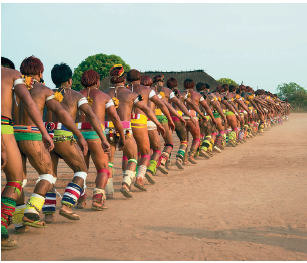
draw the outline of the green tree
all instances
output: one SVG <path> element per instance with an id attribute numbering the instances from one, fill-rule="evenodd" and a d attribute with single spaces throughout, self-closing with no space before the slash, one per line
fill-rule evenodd
<path id="1" fill-rule="evenodd" d="M 233 80 L 228 78 L 221 78 L 216 81 L 220 82 L 222 84 L 228 84 L 229 86 L 232 85 L 238 86 L 240 85 Z"/>
<path id="2" fill-rule="evenodd" d="M 92 69 L 98 72 L 100 76 L 100 80 L 101 80 L 108 76 L 109 74 L 110 69 L 112 68 L 114 64 L 122 64 L 124 68 L 125 72 L 130 70 L 130 65 L 126 64 L 124 60 L 120 57 L 115 55 L 107 55 L 102 53 L 94 55 L 88 57 L 79 64 L 77 68 L 74 69 L 72 90 L 73 89 L 78 91 L 84 88 L 81 84 L 81 77 L 83 73 L 87 70 Z"/>
<path id="3" fill-rule="evenodd" d="M 288 84 L 285 83 L 278 85 L 277 90 L 277 94 L 280 99 L 285 100 L 283 99 L 288 99 L 289 103 L 297 107 L 299 112 L 301 106 L 307 106 L 307 90 L 299 85 L 293 82 L 292 82 Z"/>

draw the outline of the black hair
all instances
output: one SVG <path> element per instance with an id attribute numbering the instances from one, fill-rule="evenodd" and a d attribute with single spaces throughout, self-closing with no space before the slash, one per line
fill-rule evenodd
<path id="1" fill-rule="evenodd" d="M 70 67 L 65 63 L 60 63 L 62 64 L 55 64 L 51 71 L 51 77 L 54 84 L 58 85 L 67 82 L 71 77 L 72 79 L 72 71 Z"/>
<path id="2" fill-rule="evenodd" d="M 15 71 L 15 66 L 13 62 L 7 58 L 3 57 L 1 57 L 1 65 L 7 68 L 14 69 Z"/>

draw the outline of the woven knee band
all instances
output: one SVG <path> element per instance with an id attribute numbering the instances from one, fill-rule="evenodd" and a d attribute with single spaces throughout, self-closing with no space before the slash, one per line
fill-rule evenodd
<path id="1" fill-rule="evenodd" d="M 149 160 L 150 159 L 150 155 L 142 155 L 141 158 L 145 158 Z"/>
<path id="2" fill-rule="evenodd" d="M 193 142 L 198 141 L 200 144 L 200 138 L 197 138 L 193 139 Z"/>
<path id="3" fill-rule="evenodd" d="M 133 163 L 137 164 L 137 160 L 135 159 L 129 159 L 128 162 L 135 162 Z"/>
<path id="4" fill-rule="evenodd" d="M 159 153 L 157 154 L 161 155 L 161 151 L 159 150 L 154 150 L 153 153 Z"/>
<path id="5" fill-rule="evenodd" d="M 128 157 L 127 156 L 123 156 L 122 159 L 122 161 L 127 161 L 128 159 Z"/>
<path id="6" fill-rule="evenodd" d="M 148 170 L 152 172 L 154 174 L 156 171 L 157 162 L 154 160 L 150 160 L 150 164 L 147 169 Z"/>
<path id="7" fill-rule="evenodd" d="M 172 143 L 168 143 L 163 145 L 166 147 L 168 147 L 168 146 L 172 148 L 173 150 L 173 144 Z"/>
<path id="8" fill-rule="evenodd" d="M 125 183 L 129 186 L 130 186 L 132 181 L 135 176 L 135 172 L 130 170 L 126 170 L 125 172 L 124 170 L 123 177 L 123 183 Z"/>
<path id="9" fill-rule="evenodd" d="M 55 213 L 56 201 L 56 193 L 52 192 L 47 192 L 45 196 L 45 202 L 42 208 L 43 215 L 44 214 L 51 214 Z"/>
<path id="10" fill-rule="evenodd" d="M 99 169 L 98 171 L 97 169 L 97 174 L 100 173 L 106 173 L 108 176 L 109 178 L 110 173 L 108 169 Z"/>
<path id="11" fill-rule="evenodd" d="M 188 143 L 187 141 L 181 141 L 180 143 L 180 147 L 182 145 L 186 145 L 187 147 Z"/>
<path id="12" fill-rule="evenodd" d="M 33 213 L 39 215 L 39 213 L 41 210 L 45 201 L 45 197 L 42 196 L 37 194 L 33 193 L 29 199 L 26 204 L 25 213 Z"/>
<path id="13" fill-rule="evenodd" d="M 70 182 L 66 188 L 61 203 L 68 206 L 69 207 L 73 207 L 79 198 L 82 192 L 82 187 L 75 183 L 71 182 Z"/>
<path id="14" fill-rule="evenodd" d="M 16 229 L 23 227 L 22 222 L 23 222 L 22 219 L 23 218 L 26 206 L 26 204 L 22 204 L 24 205 L 19 205 L 15 207 L 15 212 L 13 213 L 12 220 L 14 224 L 15 228 L 18 228 Z"/>
<path id="15" fill-rule="evenodd" d="M 10 187 L 15 189 L 14 193 L 15 192 L 19 193 L 18 194 L 18 198 L 20 196 L 22 188 L 22 182 L 18 181 L 8 181 L 4 189 L 7 187 Z"/>
<path id="16" fill-rule="evenodd" d="M 46 180 L 47 181 L 51 184 L 53 184 L 53 179 L 54 177 L 50 174 L 41 174 L 43 175 L 39 175 L 39 177 L 37 181 L 36 180 L 36 185 L 39 181 L 43 180 Z"/>
<path id="17" fill-rule="evenodd" d="M 83 179 L 84 181 L 84 183 L 87 177 L 87 173 L 80 171 L 82 172 L 76 172 L 74 175 L 74 177 L 79 177 Z"/>

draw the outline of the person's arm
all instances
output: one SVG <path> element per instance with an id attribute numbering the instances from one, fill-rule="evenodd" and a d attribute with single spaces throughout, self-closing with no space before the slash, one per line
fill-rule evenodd
<path id="1" fill-rule="evenodd" d="M 113 105 L 106 108 L 106 112 L 109 116 L 111 121 L 112 121 L 114 126 L 116 130 L 120 135 L 120 139 L 121 137 L 118 147 L 119 145 L 119 150 L 122 150 L 125 146 L 125 136 L 122 123 L 117 113 L 116 109 L 114 105 Z"/>
<path id="2" fill-rule="evenodd" d="M 48 151 L 52 151 L 54 147 L 54 143 L 53 140 L 48 133 L 44 125 L 41 114 L 34 101 L 33 101 L 28 89 L 25 84 L 18 84 L 14 86 L 14 91 L 19 98 L 23 104 L 24 108 L 28 114 L 31 119 L 35 124 L 42 134 L 42 140 L 45 146 Z"/>
<path id="3" fill-rule="evenodd" d="M 172 102 L 187 116 L 188 116 L 193 123 L 195 126 L 196 124 L 196 122 L 194 118 L 193 118 L 188 110 L 182 102 L 175 96 L 174 97 L 170 98 L 171 102 Z"/>
<path id="4" fill-rule="evenodd" d="M 162 101 L 166 106 L 168 109 L 170 113 L 171 114 L 178 118 L 179 118 L 180 122 L 185 126 L 186 126 L 186 122 L 180 114 L 175 110 L 171 104 L 166 101 L 167 100 L 162 99 Z"/>
<path id="5" fill-rule="evenodd" d="M 57 118 L 60 122 L 64 124 L 64 126 L 72 132 L 78 138 L 79 144 L 80 145 L 83 152 L 84 156 L 87 154 L 88 150 L 88 146 L 86 141 L 74 122 L 70 115 L 68 113 L 61 105 L 57 100 L 53 99 L 46 101 L 46 105 L 48 109 L 49 110 L 54 113 Z M 53 91 L 51 94 L 52 95 Z"/>
<path id="6" fill-rule="evenodd" d="M 6 147 L 3 139 L 2 132 L 1 135 L 1 170 L 3 170 L 6 164 L 7 160 L 7 156 Z"/>
<path id="7" fill-rule="evenodd" d="M 79 107 L 79 108 L 86 116 L 90 123 L 92 127 L 96 132 L 100 138 L 102 147 L 105 153 L 109 153 L 110 149 L 110 145 L 107 140 L 102 130 L 100 122 L 97 117 L 93 112 L 89 104 L 87 103 L 85 103 L 80 106 Z"/>
<path id="8" fill-rule="evenodd" d="M 164 137 L 165 135 L 165 131 L 163 127 L 157 119 L 155 115 L 147 105 L 142 101 L 137 101 L 134 105 L 145 113 L 148 118 L 155 123 L 157 127 L 157 131 Z M 136 99 L 137 95 L 135 98 Z"/>
<path id="9" fill-rule="evenodd" d="M 235 114 L 237 119 L 240 121 L 241 121 L 241 117 L 237 112 L 233 106 L 225 99 L 224 99 L 220 102 L 222 103 L 230 110 Z"/>
<path id="10" fill-rule="evenodd" d="M 168 120 L 168 124 L 170 129 L 173 131 L 175 130 L 175 126 L 170 115 L 170 111 L 169 113 L 168 109 L 162 101 L 157 95 L 155 95 L 150 98 L 150 99 L 156 106 L 160 108 L 162 112 L 166 117 Z"/>
<path id="11" fill-rule="evenodd" d="M 208 115 L 209 115 L 211 119 L 213 124 L 216 125 L 216 120 L 215 122 L 214 116 L 211 109 L 210 108 L 207 103 L 206 100 L 200 100 L 200 104 L 204 109 Z"/>
<path id="12" fill-rule="evenodd" d="M 227 122 L 227 120 L 223 112 L 222 108 L 221 108 L 219 103 L 217 101 L 211 100 L 211 104 L 216 110 L 224 121 L 226 124 Z"/>
<path id="13" fill-rule="evenodd" d="M 203 114 L 199 108 L 194 102 L 191 98 L 186 98 L 185 100 L 187 104 L 189 104 L 192 109 L 198 113 L 205 122 L 207 122 L 207 120 L 205 116 Z"/>
<path id="14" fill-rule="evenodd" d="M 236 102 L 246 111 L 250 118 L 252 118 L 252 116 L 248 108 L 242 100 L 242 98 L 238 98 L 240 99 L 236 99 Z"/>

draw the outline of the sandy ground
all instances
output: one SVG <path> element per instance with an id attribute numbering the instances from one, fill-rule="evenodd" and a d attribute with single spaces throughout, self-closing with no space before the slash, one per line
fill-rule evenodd
<path id="1" fill-rule="evenodd" d="M 250 139 L 246 143 L 235 148 L 226 148 L 221 154 L 217 154 L 209 160 L 199 159 L 197 165 L 190 164 L 181 172 L 174 165 L 169 175 L 157 174 L 155 186 L 148 185 L 148 192 L 143 193 L 135 188 L 133 200 L 127 200 L 119 193 L 121 178 L 121 156 L 119 152 L 115 161 L 115 199 L 106 201 L 109 209 L 103 212 L 90 210 L 92 190 L 94 186 L 95 170 L 92 164 L 87 183 L 89 196 L 86 209 L 77 211 L 81 217 L 81 221 L 71 221 L 56 214 L 56 222 L 43 229 L 31 229 L 27 234 L 15 235 L 13 225 L 9 226 L 9 234 L 19 242 L 19 248 L 11 251 L 2 251 L 1 260 L 210 260 L 307 260 L 307 146 L 307 114 L 291 114 L 290 121 L 280 126 L 274 127 L 263 135 Z M 62 161 L 59 179 L 55 187 L 62 195 L 66 185 L 71 179 L 73 174 Z M 33 190 L 37 174 L 29 165 L 27 198 Z M 60 206 L 60 197 L 57 195 L 57 211 Z M 176 152 L 178 148 L 178 139 L 174 137 Z M 2 173 L 2 188 L 5 183 Z M 173 162 L 175 154 L 171 157 Z"/>

